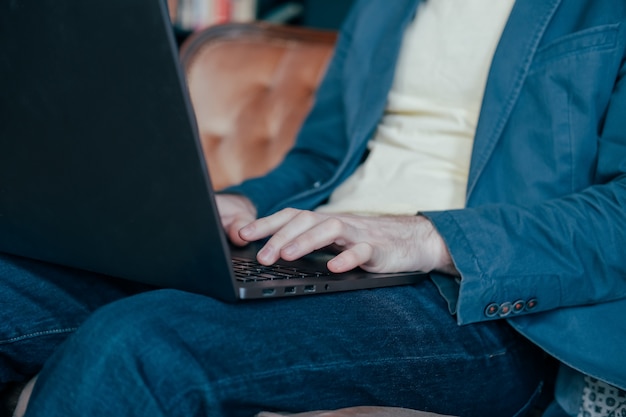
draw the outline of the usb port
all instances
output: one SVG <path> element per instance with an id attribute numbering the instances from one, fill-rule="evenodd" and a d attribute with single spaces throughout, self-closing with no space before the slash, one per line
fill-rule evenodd
<path id="1" fill-rule="evenodd" d="M 316 291 L 316 286 L 314 285 L 305 285 L 304 290 L 305 293 L 312 293 Z"/>
<path id="2" fill-rule="evenodd" d="M 270 296 L 275 295 L 276 290 L 273 288 L 267 288 L 262 290 L 263 296 Z"/>
<path id="3" fill-rule="evenodd" d="M 284 288 L 284 293 L 287 294 L 295 294 L 296 292 L 296 287 L 292 286 L 289 286 Z"/>

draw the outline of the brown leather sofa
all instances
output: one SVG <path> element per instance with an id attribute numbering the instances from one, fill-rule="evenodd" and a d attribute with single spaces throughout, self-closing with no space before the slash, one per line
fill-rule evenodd
<path id="1" fill-rule="evenodd" d="M 214 26 L 194 34 L 181 45 L 181 57 L 205 155 L 214 187 L 220 189 L 250 177 L 261 175 L 277 165 L 290 147 L 312 103 L 314 95 L 332 53 L 336 36 L 334 32 L 258 23 L 234 23 Z"/>

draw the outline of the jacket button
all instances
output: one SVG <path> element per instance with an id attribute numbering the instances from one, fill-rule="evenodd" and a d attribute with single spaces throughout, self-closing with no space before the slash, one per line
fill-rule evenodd
<path id="1" fill-rule="evenodd" d="M 506 317 L 512 313 L 513 307 L 512 303 L 508 302 L 507 302 L 500 304 L 499 312 L 499 316 L 502 317 Z"/>
<path id="2" fill-rule="evenodd" d="M 499 305 L 495 303 L 490 303 L 485 309 L 485 313 L 484 311 L 485 316 L 490 318 L 495 317 L 499 314 L 499 309 L 500 309 Z"/>
<path id="3" fill-rule="evenodd" d="M 525 307 L 527 311 L 531 311 L 535 309 L 538 303 L 537 299 L 536 298 L 532 298 L 526 302 L 526 306 Z"/>
<path id="4" fill-rule="evenodd" d="M 517 300 L 513 305 L 513 313 L 517 314 L 522 312 L 525 308 L 526 307 L 526 303 L 522 300 Z"/>

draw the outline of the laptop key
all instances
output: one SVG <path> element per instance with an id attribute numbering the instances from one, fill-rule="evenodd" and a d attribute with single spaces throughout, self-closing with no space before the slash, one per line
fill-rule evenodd
<path id="1" fill-rule="evenodd" d="M 312 271 L 302 270 L 289 266 L 277 264 L 269 266 L 262 265 L 254 260 L 239 258 L 233 258 L 233 266 L 237 279 L 244 282 L 274 280 L 313 278 L 318 278 L 329 275 L 329 272 Z"/>

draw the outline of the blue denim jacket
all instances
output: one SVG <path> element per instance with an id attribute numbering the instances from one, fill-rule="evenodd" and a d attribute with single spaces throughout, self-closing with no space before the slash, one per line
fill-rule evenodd
<path id="1" fill-rule="evenodd" d="M 567 365 L 625 389 L 626 383 L 626 262 L 623 255 L 626 244 L 626 6 L 625 0 L 517 0 L 503 33 L 490 70 L 474 144 L 465 209 L 426 213 L 444 238 L 462 278 L 451 306 L 460 324 L 506 318 L 517 330 Z M 249 180 L 229 191 L 247 194 L 262 216 L 288 206 L 310 210 L 326 199 L 334 188 L 352 173 L 365 155 L 367 142 L 384 110 L 405 26 L 414 16 L 419 0 L 366 0 L 357 2 L 342 31 L 333 60 L 319 90 L 314 108 L 305 122 L 294 147 L 280 166 L 263 178 Z M 438 283 L 451 283 L 450 277 L 433 276 Z"/>

